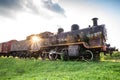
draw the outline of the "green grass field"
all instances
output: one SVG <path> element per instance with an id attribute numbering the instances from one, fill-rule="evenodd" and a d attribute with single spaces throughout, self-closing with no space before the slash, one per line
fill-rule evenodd
<path id="1" fill-rule="evenodd" d="M 44 61 L 32 59 L 27 59 L 9 58 L 5 58 L 1 57 L 0 60 L 0 80 L 120 80 L 120 62 L 111 62 L 107 61 L 101 62 L 93 62 L 75 61 L 66 61 L 68 62 L 62 61 L 47 61 L 49 60 Z"/>

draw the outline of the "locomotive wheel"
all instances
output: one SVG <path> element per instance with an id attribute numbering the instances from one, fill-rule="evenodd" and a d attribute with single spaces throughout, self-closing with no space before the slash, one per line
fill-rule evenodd
<path id="1" fill-rule="evenodd" d="M 86 50 L 83 56 L 84 58 L 84 60 L 93 60 L 93 55 L 92 51 L 88 50 Z"/>
<path id="2" fill-rule="evenodd" d="M 49 60 L 57 60 L 58 55 L 56 54 L 49 54 Z"/>
<path id="3" fill-rule="evenodd" d="M 57 55 L 55 50 L 51 50 L 48 55 L 49 60 L 56 60 L 58 56 L 59 55 Z"/>

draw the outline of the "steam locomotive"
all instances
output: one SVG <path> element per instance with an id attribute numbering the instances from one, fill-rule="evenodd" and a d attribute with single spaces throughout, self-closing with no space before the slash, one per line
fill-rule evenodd
<path id="1" fill-rule="evenodd" d="M 29 58 L 33 57 L 36 58 L 40 58 L 43 60 L 47 58 L 51 60 L 55 60 L 60 59 L 64 60 L 75 59 L 93 60 L 99 60 L 100 58 L 100 52 L 102 52 L 106 53 L 111 52 L 117 49 L 115 49 L 115 48 L 111 50 L 111 47 L 108 47 L 106 43 L 107 38 L 107 34 L 106 30 L 105 25 L 98 25 L 97 22 L 98 18 L 93 18 L 93 26 L 89 26 L 88 28 L 80 29 L 79 30 L 79 25 L 75 24 L 74 23 L 71 27 L 71 31 L 65 33 L 63 28 L 59 28 L 57 34 L 54 34 L 50 32 L 44 32 L 39 34 L 35 34 L 28 36 L 27 36 L 26 40 L 16 41 L 18 40 L 12 40 L 7 42 L 1 43 L 0 44 L 0 56 L 10 56 L 22 58 Z"/>

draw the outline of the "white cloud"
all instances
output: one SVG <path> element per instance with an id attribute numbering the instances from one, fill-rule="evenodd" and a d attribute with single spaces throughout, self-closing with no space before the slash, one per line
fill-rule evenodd
<path id="1" fill-rule="evenodd" d="M 60 3 L 53 3 L 52 0 L 0 0 L 0 16 L 9 17 L 15 17 L 15 15 L 13 15 L 20 11 L 24 11 L 31 12 L 37 14 L 45 16 L 44 15 L 46 16 L 47 15 L 44 11 L 43 13 L 44 10 L 49 12 L 50 14 L 50 12 L 53 13 L 59 14 L 65 16 L 65 12 L 63 8 L 58 4 Z"/>

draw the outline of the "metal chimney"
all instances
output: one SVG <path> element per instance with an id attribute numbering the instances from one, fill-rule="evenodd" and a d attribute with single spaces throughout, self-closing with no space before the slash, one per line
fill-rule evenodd
<path id="1" fill-rule="evenodd" d="M 77 24 L 73 24 L 71 27 L 71 31 L 79 30 L 79 25 Z"/>
<path id="2" fill-rule="evenodd" d="M 94 18 L 92 19 L 93 21 L 93 26 L 98 26 L 97 19 L 98 21 L 98 18 Z"/>
<path id="3" fill-rule="evenodd" d="M 56 34 L 59 34 L 65 31 L 64 30 L 63 28 L 58 28 L 58 33 Z"/>

